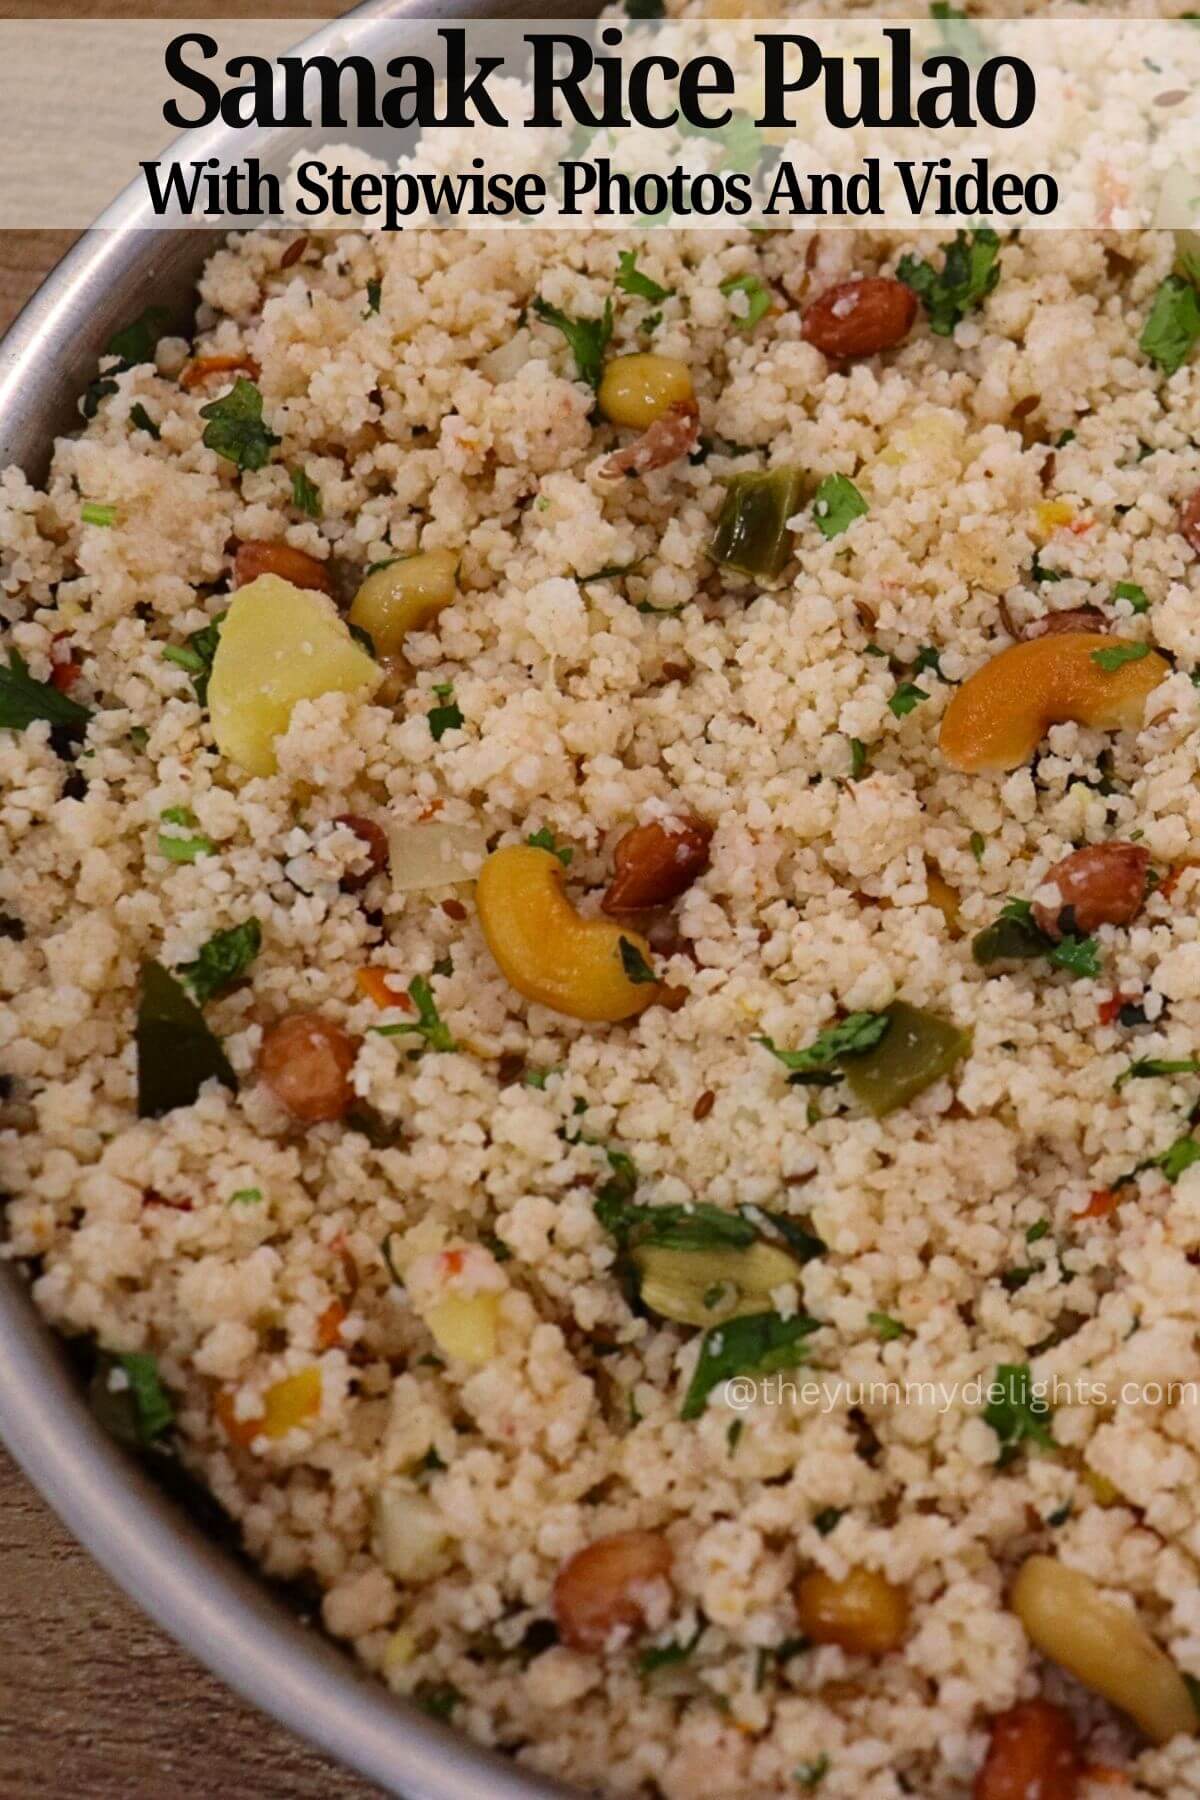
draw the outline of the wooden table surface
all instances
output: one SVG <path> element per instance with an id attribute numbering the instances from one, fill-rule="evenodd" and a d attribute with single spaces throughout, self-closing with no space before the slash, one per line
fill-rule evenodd
<path id="1" fill-rule="evenodd" d="M 380 1791 L 345 1772 L 239 1699 L 198 1665 L 128 1601 L 69 1535 L 0 1448 L 0 1797 L 4 1800 L 201 1800 L 220 1795 L 251 1800 L 369 1800 Z M 175 13 L 188 17 L 270 14 L 328 16 L 341 9 L 309 0 L 254 0 L 246 7 L 192 0 L 145 3 L 58 4 L 45 0 L 40 5 L 0 4 L 0 16 Z M 0 331 L 68 246 L 72 233 L 0 232 Z"/>

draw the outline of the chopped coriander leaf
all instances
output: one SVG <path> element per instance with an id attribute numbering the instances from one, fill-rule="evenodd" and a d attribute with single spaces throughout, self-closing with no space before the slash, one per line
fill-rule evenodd
<path id="1" fill-rule="evenodd" d="M 1169 378 L 1185 363 L 1200 336 L 1200 296 L 1192 282 L 1178 275 L 1171 274 L 1163 281 L 1158 289 L 1139 341 L 1142 350 Z"/>
<path id="2" fill-rule="evenodd" d="M 156 441 L 160 440 L 161 436 L 160 428 L 151 417 L 142 403 L 138 401 L 133 403 L 130 408 L 129 417 L 132 424 L 135 428 L 146 432 Z"/>
<path id="3" fill-rule="evenodd" d="M 442 1721 L 448 1721 L 462 1700 L 462 1694 L 451 1682 L 421 1681 L 412 1692 L 417 1705 L 432 1718 Z"/>
<path id="4" fill-rule="evenodd" d="M 734 1456 L 744 1429 L 744 1419 L 735 1419 L 729 1426 L 726 1433 L 727 1449 L 727 1455 Z"/>
<path id="5" fill-rule="evenodd" d="M 972 854 L 978 865 L 982 862 L 985 849 L 985 839 L 982 833 L 975 831 L 970 834 L 969 845 Z"/>
<path id="6" fill-rule="evenodd" d="M 733 321 L 737 329 L 749 333 L 770 312 L 772 304 L 771 292 L 759 278 L 751 273 L 727 279 L 720 284 L 720 292 L 728 298 L 736 293 L 745 295 L 747 304 L 745 312 L 733 309 Z"/>
<path id="7" fill-rule="evenodd" d="M 1078 976 L 1096 976 L 1100 971 L 1099 947 L 1093 938 L 1068 935 L 1056 942 L 1040 929 L 1034 920 L 1031 902 L 1010 897 L 995 921 L 976 934 L 971 947 L 974 960 L 981 966 L 1008 960 L 1030 960 L 1045 956 L 1053 966 L 1064 969 Z"/>
<path id="8" fill-rule="evenodd" d="M 136 1448 L 147 1449 L 174 1424 L 174 1407 L 159 1375 L 156 1357 L 146 1352 L 116 1353 L 100 1351 L 89 1389 L 90 1403 L 97 1420 L 113 1437 Z"/>
<path id="9" fill-rule="evenodd" d="M 258 921 L 252 918 L 240 924 L 217 932 L 205 942 L 194 960 L 180 965 L 177 972 L 197 1002 L 201 1004 L 223 992 L 242 976 L 261 948 L 262 934 Z"/>
<path id="10" fill-rule="evenodd" d="M 438 696 L 440 703 L 429 711 L 427 717 L 431 734 L 438 743 L 447 731 L 462 728 L 464 724 L 464 716 L 453 698 L 453 688 L 451 684 L 437 684 L 432 691 Z"/>
<path id="11" fill-rule="evenodd" d="M 1009 1293 L 1014 1293 L 1022 1289 L 1037 1271 L 1033 1266 L 1023 1266 L 1004 1271 L 1000 1277 L 1001 1284 Z"/>
<path id="12" fill-rule="evenodd" d="M 598 1222 L 614 1237 L 622 1251 L 649 1246 L 699 1252 L 750 1247 L 760 1235 L 753 1220 L 707 1203 L 647 1205 L 636 1202 L 632 1197 L 634 1190 L 626 1181 L 618 1192 L 616 1184 L 608 1183 L 593 1205 Z"/>
<path id="13" fill-rule="evenodd" d="M 874 1329 L 880 1341 L 885 1343 L 894 1341 L 905 1335 L 910 1335 L 909 1328 L 889 1315 L 879 1312 L 869 1312 L 867 1316 L 868 1322 Z"/>
<path id="14" fill-rule="evenodd" d="M 91 419 L 96 416 L 101 400 L 118 392 L 118 382 L 110 376 L 97 376 L 86 388 L 80 403 L 80 409 L 85 419 Z"/>
<path id="15" fill-rule="evenodd" d="M 690 1640 L 670 1643 L 662 1646 L 652 1646 L 639 1653 L 636 1664 L 640 1674 L 647 1675 L 665 1667 L 677 1666 L 688 1659 L 696 1648 L 703 1634 L 704 1626 L 700 1623 Z"/>
<path id="16" fill-rule="evenodd" d="M 366 290 L 368 305 L 364 318 L 380 312 L 382 289 L 382 281 L 376 278 L 372 278 L 367 281 Z"/>
<path id="17" fill-rule="evenodd" d="M 1127 601 L 1135 614 L 1144 614 L 1148 609 L 1150 603 L 1142 587 L 1131 582 L 1118 582 L 1114 590 L 1114 599 Z"/>
<path id="18" fill-rule="evenodd" d="M 946 51 L 959 56 L 969 63 L 982 63 L 990 55 L 987 41 L 974 22 L 967 15 L 944 0 L 932 0 L 929 10 L 929 17 L 939 24 L 941 41 Z"/>
<path id="19" fill-rule="evenodd" d="M 156 846 L 159 854 L 174 863 L 192 863 L 201 857 L 215 854 L 215 846 L 207 835 L 195 829 L 197 822 L 195 816 L 188 807 L 176 806 L 166 809 L 160 816 L 161 824 L 179 828 L 175 831 L 159 831 Z"/>
<path id="20" fill-rule="evenodd" d="M 98 527 L 111 527 L 117 522 L 118 512 L 116 505 L 96 502 L 84 502 L 79 510 L 82 523 Z"/>
<path id="21" fill-rule="evenodd" d="M 133 726 L 129 732 L 129 740 L 135 749 L 142 751 L 146 749 L 149 739 L 149 731 L 143 726 Z"/>
<path id="22" fill-rule="evenodd" d="M 152 361 L 159 339 L 163 336 L 169 317 L 167 308 L 152 306 L 145 309 L 137 319 L 114 334 L 106 346 L 106 354 L 118 357 L 128 367 Z"/>
<path id="23" fill-rule="evenodd" d="M 402 1276 L 399 1272 L 394 1261 L 391 1245 L 391 1241 L 395 1233 L 389 1232 L 384 1238 L 380 1247 L 382 1257 L 390 1278 L 394 1285 L 403 1288 L 405 1284 Z"/>
<path id="24" fill-rule="evenodd" d="M 30 677 L 24 659 L 13 648 L 8 668 L 0 664 L 0 728 L 22 731 L 37 720 L 45 720 L 55 727 L 61 727 L 75 735 L 81 735 L 91 715 L 90 710 L 60 691 L 50 682 L 41 682 Z"/>
<path id="25" fill-rule="evenodd" d="M 943 245 L 943 267 L 939 272 L 926 260 L 907 253 L 899 262 L 896 275 L 917 294 L 926 307 L 932 331 L 938 335 L 950 335 L 969 310 L 980 305 L 997 285 L 1001 273 L 999 239 L 994 230 L 984 227 L 973 231 L 958 230 L 954 242 Z"/>
<path id="26" fill-rule="evenodd" d="M 211 1032 L 201 1013 L 178 980 L 158 963 L 148 959 L 142 966 L 136 1030 L 138 1095 L 137 1108 L 139 1118 L 155 1117 L 195 1101 L 205 1080 L 215 1078 L 236 1093 L 238 1081 L 218 1038 Z"/>
<path id="27" fill-rule="evenodd" d="M 869 753 L 866 745 L 856 738 L 851 738 L 849 742 L 851 755 L 850 779 L 855 781 L 861 778 L 866 769 L 869 757 Z"/>
<path id="28" fill-rule="evenodd" d="M 761 1034 L 752 1040 L 769 1050 L 788 1070 L 790 1083 L 806 1085 L 827 1085 L 836 1078 L 827 1071 L 843 1057 L 862 1054 L 877 1045 L 888 1030 L 891 1022 L 886 1013 L 858 1012 L 820 1033 L 808 1047 L 798 1051 L 779 1049 L 769 1037 Z"/>
<path id="29" fill-rule="evenodd" d="M 686 1421 L 703 1415 L 709 1394 L 723 1382 L 739 1374 L 775 1372 L 798 1367 L 807 1357 L 807 1347 L 803 1340 L 820 1328 L 820 1321 L 798 1314 L 786 1318 L 772 1311 L 735 1318 L 705 1331 L 692 1379 L 684 1399 L 681 1416 Z"/>
<path id="30" fill-rule="evenodd" d="M 1149 654 L 1150 648 L 1149 643 L 1116 644 L 1091 652 L 1090 660 L 1105 673 L 1113 673 L 1127 664 L 1142 660 Z"/>
<path id="31" fill-rule="evenodd" d="M 934 673 L 941 680 L 947 680 L 940 666 L 940 654 L 935 646 L 926 645 L 919 650 L 917 656 L 911 666 L 911 674 L 918 675 L 927 671 Z"/>
<path id="32" fill-rule="evenodd" d="M 262 1190 L 256 1187 L 250 1187 L 237 1190 L 231 1195 L 227 1203 L 228 1206 L 239 1205 L 252 1205 L 261 1204 L 263 1197 Z"/>
<path id="33" fill-rule="evenodd" d="M 200 416 L 207 421 L 202 440 L 205 447 L 235 464 L 240 471 L 261 469 L 269 460 L 272 448 L 282 440 L 267 427 L 263 419 L 263 400 L 258 386 L 240 375 L 230 391 L 200 409 Z"/>
<path id="34" fill-rule="evenodd" d="M 1012 1461 L 1021 1443 L 1027 1440 L 1049 1450 L 1055 1448 L 1050 1422 L 1051 1410 L 1045 1399 L 1035 1394 L 1030 1367 L 1026 1364 L 999 1364 L 991 1387 L 1001 1390 L 990 1399 L 983 1413 L 983 1418 L 996 1434 L 1000 1445 L 999 1463 Z"/>
<path id="35" fill-rule="evenodd" d="M 1031 580 L 1037 583 L 1056 583 L 1061 581 L 1065 578 L 1061 572 L 1045 568 L 1040 561 L 1040 553 L 1035 552 L 1030 573 Z"/>
<path id="36" fill-rule="evenodd" d="M 198 704 L 204 706 L 207 702 L 208 684 L 225 613 L 221 612 L 206 626 L 188 635 L 186 646 L 167 646 L 163 651 L 163 659 L 185 669 L 190 674 Z"/>
<path id="37" fill-rule="evenodd" d="M 1050 1231 L 1050 1225 L 1048 1220 L 1042 1219 L 1029 1227 L 1025 1234 L 1027 1243 L 1032 1244 L 1039 1241 L 1048 1235 Z"/>
<path id="38" fill-rule="evenodd" d="M 167 645 L 162 652 L 162 659 L 182 668 L 193 674 L 203 672 L 205 668 L 205 663 L 199 652 L 189 646 Z"/>
<path id="39" fill-rule="evenodd" d="M 830 1758 L 823 1752 L 818 1758 L 800 1765 L 794 1772 L 794 1779 L 800 1787 L 810 1792 L 816 1790 L 831 1767 Z"/>
<path id="40" fill-rule="evenodd" d="M 827 1536 L 833 1531 L 843 1515 L 845 1509 L 830 1506 L 819 1511 L 812 1520 L 814 1527 L 820 1535 Z"/>
<path id="41" fill-rule="evenodd" d="M 1180 1175 L 1200 1160 L 1200 1142 L 1188 1135 L 1178 1139 L 1162 1153 L 1151 1160 L 1151 1166 L 1157 1166 L 1169 1183 L 1174 1184 Z"/>
<path id="42" fill-rule="evenodd" d="M 726 124 L 713 128 L 693 126 L 685 120 L 680 121 L 678 127 L 681 136 L 709 138 L 722 146 L 724 154 L 718 167 L 722 171 L 736 170 L 745 173 L 752 173 L 758 168 L 764 145 L 764 139 L 751 117 L 743 111 L 735 111 Z"/>
<path id="43" fill-rule="evenodd" d="M 1052 966 L 1062 969 L 1080 978 L 1098 976 L 1101 970 L 1100 949 L 1095 938 L 1066 935 L 1050 950 L 1049 959 Z"/>
<path id="44" fill-rule="evenodd" d="M 407 991 L 417 1010 L 417 1018 L 394 1025 L 371 1027 L 372 1032 L 385 1037 L 393 1037 L 413 1032 L 425 1039 L 425 1048 L 432 1051 L 449 1052 L 456 1050 L 457 1045 L 449 1029 L 442 1020 L 428 981 L 424 977 L 416 976 L 410 983 Z"/>
<path id="45" fill-rule="evenodd" d="M 547 850 L 557 857 L 564 868 L 568 868 L 573 860 L 574 851 L 571 846 L 559 846 L 554 831 L 550 826 L 544 826 L 527 837 L 526 842 L 530 846 Z"/>
<path id="46" fill-rule="evenodd" d="M 322 504 L 320 491 L 301 468 L 291 471 L 292 504 L 295 508 L 315 520 L 320 519 L 322 515 Z"/>
<path id="47" fill-rule="evenodd" d="M 560 309 L 551 305 L 538 296 L 533 301 L 534 312 L 540 320 L 560 331 L 566 340 L 574 358 L 578 377 L 596 390 L 599 386 L 603 365 L 604 353 L 611 339 L 613 330 L 613 310 L 611 298 L 606 300 L 603 314 L 597 319 L 573 319 Z"/>
<path id="48" fill-rule="evenodd" d="M 825 478 L 817 488 L 813 503 L 813 519 L 827 541 L 843 533 L 855 519 L 867 515 L 869 508 L 861 493 L 849 478 L 839 473 Z"/>
<path id="49" fill-rule="evenodd" d="M 607 565 L 586 576 L 579 577 L 579 586 L 585 587 L 593 583 L 618 579 L 638 571 L 645 559 L 638 558 L 628 563 Z"/>
<path id="50" fill-rule="evenodd" d="M 1118 1090 L 1129 1081 L 1178 1074 L 1191 1074 L 1200 1073 L 1200 1058 L 1193 1057 L 1176 1060 L 1149 1058 L 1135 1060 L 1117 1077 L 1113 1085 Z"/>
<path id="51" fill-rule="evenodd" d="M 918 704 L 930 697 L 927 691 L 910 681 L 904 681 L 899 684 L 888 702 L 889 709 L 896 718 L 902 718 L 912 712 Z"/>
<path id="52" fill-rule="evenodd" d="M 657 982 L 657 977 L 640 950 L 631 940 L 622 935 L 618 940 L 619 952 L 623 970 L 629 981 L 635 985 L 653 984 Z"/>
<path id="53" fill-rule="evenodd" d="M 1068 429 L 1063 431 L 1060 435 L 1056 444 L 1056 448 L 1061 448 L 1065 447 L 1076 439 L 1077 434 L 1072 430 Z"/>
<path id="54" fill-rule="evenodd" d="M 651 303 L 662 302 L 673 295 L 674 290 L 662 286 L 637 268 L 637 252 L 625 250 L 619 253 L 617 273 L 615 277 L 615 285 L 622 291 L 630 295 L 644 299 Z"/>

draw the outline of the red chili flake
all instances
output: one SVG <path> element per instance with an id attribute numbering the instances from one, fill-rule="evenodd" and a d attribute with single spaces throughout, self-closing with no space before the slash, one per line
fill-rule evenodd
<path id="1" fill-rule="evenodd" d="M 1118 1016 L 1122 1007 L 1135 1001 L 1137 997 L 1135 993 L 1127 994 L 1118 991 L 1108 1000 L 1100 1004 L 1098 1010 L 1098 1023 L 1106 1026 L 1112 1024 Z"/>
<path id="2" fill-rule="evenodd" d="M 1111 1215 L 1120 1203 L 1121 1189 L 1100 1189 L 1092 1192 L 1088 1205 L 1078 1216 L 1082 1218 L 1105 1218 Z"/>
<path id="3" fill-rule="evenodd" d="M 354 814 L 336 815 L 335 823 L 343 825 L 368 846 L 369 864 L 366 870 L 358 874 L 345 873 L 340 884 L 345 892 L 354 892 L 365 886 L 374 875 L 387 867 L 389 856 L 389 843 L 386 833 L 376 821 Z"/>
<path id="4" fill-rule="evenodd" d="M 1189 869 L 1200 866 L 1200 860 L 1189 858 L 1185 858 L 1168 869 L 1155 890 L 1164 900 L 1170 900 L 1184 873 Z"/>
<path id="5" fill-rule="evenodd" d="M 149 1187 L 143 1189 L 142 1204 L 147 1207 L 161 1206 L 173 1210 L 189 1213 L 192 1209 L 192 1201 L 190 1197 L 177 1198 L 164 1195 L 157 1190 Z"/>
<path id="6" fill-rule="evenodd" d="M 50 684 L 62 694 L 68 694 L 82 673 L 82 664 L 73 660 L 52 663 L 50 673 Z"/>
<path id="7" fill-rule="evenodd" d="M 360 1275 L 357 1262 L 346 1241 L 345 1233 L 339 1233 L 331 1242 L 330 1247 L 340 1261 L 347 1284 L 349 1297 L 353 1297 L 357 1290 L 360 1282 Z"/>
<path id="8" fill-rule="evenodd" d="M 341 1346 L 341 1327 L 347 1315 L 346 1310 L 340 1301 L 334 1300 L 323 1312 L 317 1322 L 316 1339 L 318 1348 L 323 1351 Z"/>
<path id="9" fill-rule="evenodd" d="M 289 245 L 282 257 L 280 263 L 280 269 L 286 269 L 292 267 L 303 255 L 310 241 L 308 236 L 302 236 Z"/>
<path id="10" fill-rule="evenodd" d="M 450 898 L 441 902 L 441 908 L 445 915 L 457 922 L 464 922 L 468 916 L 466 907 L 458 899 Z"/>

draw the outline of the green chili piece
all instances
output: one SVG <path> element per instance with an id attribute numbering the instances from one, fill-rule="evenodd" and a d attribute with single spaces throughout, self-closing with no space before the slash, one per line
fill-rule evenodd
<path id="1" fill-rule="evenodd" d="M 859 1055 L 846 1056 L 841 1064 L 843 1076 L 854 1094 L 874 1117 L 880 1117 L 907 1103 L 953 1068 L 970 1048 L 970 1035 L 945 1018 L 898 1000 L 885 1010 L 891 1021 L 889 1029 L 872 1048 Z"/>
<path id="2" fill-rule="evenodd" d="M 727 495 L 718 518 L 710 552 L 713 560 L 723 567 L 760 579 L 775 580 L 781 572 L 791 551 L 791 536 L 786 523 L 800 508 L 803 476 L 798 468 L 785 466 L 770 470 L 736 475 L 729 480 Z"/>

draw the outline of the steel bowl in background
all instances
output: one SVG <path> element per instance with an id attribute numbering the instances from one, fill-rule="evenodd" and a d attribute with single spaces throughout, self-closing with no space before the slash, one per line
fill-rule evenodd
<path id="1" fill-rule="evenodd" d="M 406 1800 L 544 1800 L 567 1791 L 478 1746 L 397 1698 L 317 1630 L 306 1626 L 249 1563 L 218 1543 L 180 1500 L 171 1497 L 94 1423 L 65 1348 L 37 1313 L 18 1270 L 0 1263 L 0 1437 L 44 1497 L 107 1572 L 184 1647 L 255 1704 L 334 1757 Z M 148 201 L 132 186 L 57 267 L 0 343 L 0 468 L 16 462 L 35 483 L 44 478 L 55 436 L 80 429 L 78 401 L 109 338 L 151 301 L 168 309 L 172 327 L 185 328 L 193 314 L 196 279 L 217 241 L 212 231 L 155 229 Z M 437 5 L 371 0 L 337 25 L 307 39 L 305 50 L 315 50 L 330 29 L 363 28 L 385 17 L 568 17 L 594 11 L 593 6 L 529 0 Z M 189 138 L 190 157 L 227 149 L 228 133 L 220 126 Z"/>

